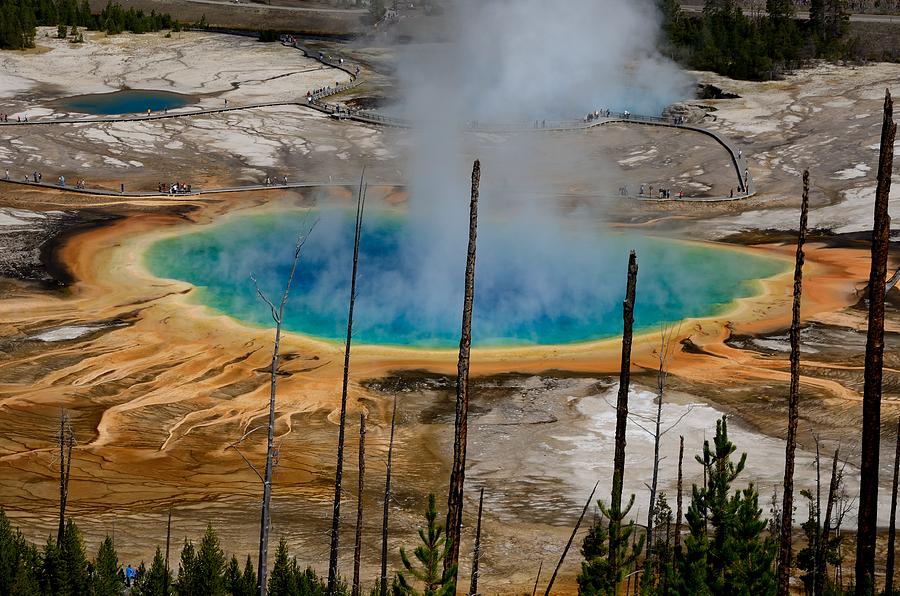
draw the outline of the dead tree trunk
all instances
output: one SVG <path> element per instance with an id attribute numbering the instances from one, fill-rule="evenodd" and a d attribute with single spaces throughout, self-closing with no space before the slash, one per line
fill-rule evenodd
<path id="1" fill-rule="evenodd" d="M 335 477 L 335 488 L 333 502 L 333 508 L 327 592 L 328 596 L 334 596 L 337 582 L 338 553 L 339 549 L 340 515 L 346 418 L 349 377 L 350 353 L 352 338 L 353 315 L 356 297 L 356 282 L 357 278 L 360 240 L 365 199 L 364 176 L 364 169 L 360 179 L 358 196 L 355 229 L 353 257 L 344 358 L 337 458 Z"/>
<path id="2" fill-rule="evenodd" d="M 65 529 L 65 514 L 67 503 L 69 482 L 71 466 L 71 456 L 74 443 L 74 435 L 71 428 L 68 415 L 65 410 L 61 410 L 60 415 L 60 425 L 58 439 L 58 445 L 60 461 L 60 467 L 59 490 L 60 494 L 59 503 L 59 517 L 58 524 L 57 545 L 62 543 L 63 536 Z"/>
<path id="3" fill-rule="evenodd" d="M 365 413 L 360 413 L 360 420 L 359 442 L 358 461 L 358 469 L 357 512 L 355 541 L 354 550 L 354 564 L 352 590 L 352 596 L 359 596 L 360 592 L 360 572 L 361 550 L 361 543 L 363 520 L 363 498 L 365 482 L 365 449 L 366 417 Z"/>
<path id="4" fill-rule="evenodd" d="M 532 595 L 532 596 L 536 596 L 536 592 L 540 577 L 542 568 L 542 561 L 540 561 L 539 566 L 538 572 L 537 573 L 533 590 Z"/>
<path id="5" fill-rule="evenodd" d="M 830 540 L 833 509 L 835 502 L 840 479 L 837 468 L 839 450 L 835 450 L 832 465 L 832 472 L 827 500 L 825 516 L 823 521 L 821 538 L 816 555 L 818 561 L 816 567 L 818 571 L 818 575 L 814 578 L 814 596 L 820 596 L 824 595 L 825 580 L 827 576 L 827 565 L 826 554 Z"/>
<path id="6" fill-rule="evenodd" d="M 394 399 L 389 446 L 387 464 L 384 496 L 383 517 L 381 549 L 381 563 L 380 586 L 379 596 L 387 596 L 387 568 L 388 546 L 388 530 L 389 508 L 391 496 L 391 476 L 392 452 L 394 439 L 396 416 L 397 402 L 396 397 Z"/>
<path id="7" fill-rule="evenodd" d="M 676 554 L 680 551 L 681 543 L 681 538 L 683 511 L 683 499 L 682 495 L 683 489 L 683 466 L 684 440 L 683 435 L 680 438 L 677 478 L 677 493 L 676 497 L 677 503 L 677 509 L 674 542 L 674 550 Z"/>
<path id="8" fill-rule="evenodd" d="M 549 596 L 558 573 L 572 544 L 585 515 L 590 505 L 599 483 L 599 480 L 593 488 L 567 542 L 562 553 L 558 563 L 550 579 L 544 595 Z M 538 573 L 540 574 L 540 569 Z"/>
<path id="9" fill-rule="evenodd" d="M 880 415 L 882 388 L 884 340 L 884 310 L 885 294 L 883 289 L 886 276 L 890 234 L 890 219 L 888 207 L 893 161 L 893 149 L 896 133 L 896 125 L 892 119 L 892 102 L 890 93 L 886 90 L 875 203 L 872 243 L 872 260 L 868 287 L 869 308 L 864 380 L 863 414 L 856 556 L 856 596 L 866 596 L 874 592 L 875 554 L 880 438 Z"/>
<path id="10" fill-rule="evenodd" d="M 458 363 L 455 429 L 453 465 L 450 478 L 448 496 L 448 509 L 446 527 L 447 539 L 450 547 L 448 555 L 444 558 L 444 571 L 458 566 L 463 506 L 465 467 L 467 439 L 467 421 L 469 400 L 468 385 L 474 291 L 477 230 L 477 213 L 480 178 L 480 162 L 475 160 L 472 171 L 468 246 L 465 276 L 465 289 Z"/>
<path id="11" fill-rule="evenodd" d="M 611 577 L 618 578 L 620 532 L 619 523 L 617 518 L 620 514 L 624 479 L 626 436 L 626 429 L 628 414 L 628 398 L 630 379 L 631 353 L 636 285 L 638 269 L 635 251 L 630 251 L 627 274 L 626 295 L 623 305 L 623 337 L 617 405 L 614 462 L 610 511 L 615 513 L 609 518 L 609 554 L 608 558 Z"/>
<path id="12" fill-rule="evenodd" d="M 481 525 L 483 508 L 483 503 L 484 489 L 482 486 L 480 493 L 478 515 L 476 529 L 475 545 L 474 549 L 469 596 L 477 596 L 478 593 L 477 588 L 479 568 L 480 550 Z"/>
<path id="13" fill-rule="evenodd" d="M 164 587 L 163 594 L 169 594 L 169 558 L 170 548 L 171 528 L 172 508 L 170 507 L 168 512 L 167 529 L 165 559 L 165 568 Z"/>
<path id="14" fill-rule="evenodd" d="M 890 514 L 886 568 L 886 576 L 885 591 L 888 596 L 893 596 L 893 587 L 895 554 L 896 522 L 896 514 L 898 495 L 898 474 L 900 474 L 900 418 L 898 418 L 898 424 L 892 486 L 892 494 Z"/>
<path id="15" fill-rule="evenodd" d="M 661 427 L 662 409 L 670 355 L 671 329 L 664 328 L 661 333 L 659 351 L 657 355 L 659 364 L 657 375 L 657 407 L 654 437 L 654 454 L 652 478 L 650 486 L 650 500 L 647 525 L 645 558 L 649 562 L 651 557 L 653 540 L 654 520 L 656 509 L 656 500 L 660 457 Z"/>
<path id="16" fill-rule="evenodd" d="M 788 406 L 788 420 L 783 489 L 782 516 L 780 527 L 780 543 L 777 567 L 777 595 L 787 596 L 789 592 L 789 583 L 792 558 L 793 494 L 793 479 L 795 463 L 796 439 L 799 415 L 800 339 L 800 314 L 802 290 L 802 271 L 804 263 L 804 245 L 806 240 L 809 196 L 809 172 L 804 170 L 802 179 L 803 187 L 795 264 L 792 309 L 792 318 L 790 330 L 790 382 Z"/>
<path id="17" fill-rule="evenodd" d="M 265 474 L 262 478 L 263 482 L 257 578 L 258 578 L 257 592 L 259 596 L 265 596 L 267 567 L 266 563 L 270 522 L 270 508 L 272 481 L 274 465 L 274 430 L 275 426 L 277 370 L 280 358 L 280 345 L 283 317 L 291 286 L 297 267 L 305 238 L 301 237 L 296 244 L 289 276 L 278 307 L 264 294 L 256 281 L 255 277 L 251 277 L 255 285 L 257 294 L 267 305 L 275 325 L 275 334 L 273 352 L 270 368 L 270 392 L 267 431 L 267 445 Z M 258 471 L 253 467 L 258 476 Z"/>

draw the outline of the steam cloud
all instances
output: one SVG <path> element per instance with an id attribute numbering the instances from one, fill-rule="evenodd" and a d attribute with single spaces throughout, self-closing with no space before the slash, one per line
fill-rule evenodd
<path id="1" fill-rule="evenodd" d="M 482 158 L 482 175 L 474 331 L 475 343 L 494 343 L 514 336 L 522 342 L 555 343 L 618 333 L 627 249 L 636 248 L 647 256 L 639 282 L 638 325 L 704 312 L 715 299 L 701 281 L 716 276 L 698 269 L 696 276 L 667 277 L 667 250 L 632 235 L 626 239 L 605 232 L 596 205 L 570 207 L 559 197 L 576 178 L 589 179 L 599 195 L 623 182 L 618 166 L 587 156 L 591 143 L 603 143 L 603 131 L 499 134 L 462 132 L 466 121 L 489 123 L 575 120 L 600 107 L 649 114 L 689 94 L 689 79 L 655 51 L 659 20 L 648 0 L 462 0 L 451 5 L 438 23 L 428 18 L 433 38 L 397 46 L 403 116 L 414 120 L 408 166 L 410 200 L 405 222 L 390 239 L 371 211 L 364 231 L 355 330 L 358 340 L 404 342 L 395 331 L 412 328 L 418 336 L 408 341 L 451 346 L 459 331 L 468 224 L 469 176 L 473 156 Z M 292 328 L 339 338 L 345 325 L 352 229 L 346 212 L 320 209 L 319 224 L 308 242 L 288 322 Z M 273 295 L 288 272 L 283 252 L 299 222 L 265 221 L 265 234 L 248 223 L 249 236 L 233 230 L 220 242 L 205 274 L 191 280 L 207 287 L 207 300 L 223 309 L 266 324 L 266 315 L 244 280 L 252 269 Z M 190 262 L 202 248 L 187 242 L 184 256 L 171 262 Z M 263 245 L 248 258 L 245 245 L 261 241 Z M 242 280 L 221 287 L 223 278 Z M 705 255 L 688 255 L 702 262 Z"/>

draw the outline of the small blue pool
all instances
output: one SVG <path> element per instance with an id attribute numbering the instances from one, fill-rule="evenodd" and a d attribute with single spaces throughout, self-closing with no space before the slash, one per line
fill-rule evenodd
<path id="1" fill-rule="evenodd" d="M 146 113 L 148 109 L 154 112 L 183 107 L 196 102 L 196 98 L 191 96 L 167 91 L 132 89 L 128 89 L 109 93 L 81 95 L 61 99 L 56 102 L 54 107 L 59 110 L 73 112 L 79 112 L 98 115 L 112 115 L 142 113 Z"/>

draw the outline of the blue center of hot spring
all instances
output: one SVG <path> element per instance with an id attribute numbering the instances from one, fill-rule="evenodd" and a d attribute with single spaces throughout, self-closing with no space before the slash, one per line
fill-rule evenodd
<path id="1" fill-rule="evenodd" d="M 759 292 L 758 280 L 784 271 L 783 262 L 730 249 L 612 232 L 593 226 L 520 226 L 483 218 L 479 225 L 473 336 L 476 346 L 497 346 L 574 343 L 617 336 L 622 332 L 622 311 L 628 250 L 637 250 L 639 266 L 634 328 L 648 330 L 689 317 L 714 315 L 738 298 Z M 218 225 L 156 242 L 145 255 L 145 263 L 155 275 L 189 282 L 198 288 L 198 299 L 217 310 L 251 324 L 272 325 L 270 312 L 257 296 L 250 275 L 255 275 L 262 290 L 275 301 L 287 279 L 298 234 L 317 222 L 308 236 L 286 310 L 285 329 L 330 340 L 345 338 L 354 231 L 353 214 L 335 209 L 310 213 L 284 212 L 236 217 Z M 448 247 L 403 216 L 380 212 L 367 214 L 361 240 L 357 299 L 354 320 L 354 342 L 449 349 L 459 343 L 466 246 L 465 232 Z"/>
<path id="2" fill-rule="evenodd" d="M 148 109 L 154 112 L 183 107 L 196 101 L 191 97 L 186 95 L 165 91 L 133 89 L 127 89 L 109 93 L 83 95 L 70 97 L 59 100 L 58 104 L 63 110 L 77 112 L 100 115 L 113 115 L 139 113 L 145 113 Z"/>

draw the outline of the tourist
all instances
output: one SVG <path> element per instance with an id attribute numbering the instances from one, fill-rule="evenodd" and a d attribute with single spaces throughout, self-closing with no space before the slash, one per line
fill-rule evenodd
<path id="1" fill-rule="evenodd" d="M 120 193 L 123 194 L 124 194 L 124 183 L 120 183 Z"/>
<path id="2" fill-rule="evenodd" d="M 37 172 L 35 171 L 34 170 L 32 174 L 33 182 L 36 183 L 37 183 Z"/>
<path id="3" fill-rule="evenodd" d="M 738 151 L 738 159 L 741 159 L 742 157 L 742 151 L 740 148 Z"/>
<path id="4" fill-rule="evenodd" d="M 730 190 L 730 193 L 729 198 L 733 198 L 734 196 L 734 189 L 733 186 Z"/>
<path id="5" fill-rule="evenodd" d="M 642 183 L 640 186 L 639 192 L 639 196 L 643 196 L 644 194 L 644 186 Z"/>
<path id="6" fill-rule="evenodd" d="M 135 575 L 135 571 L 129 563 L 125 571 L 126 581 L 126 586 L 130 588 L 133 583 Z"/>
<path id="7" fill-rule="evenodd" d="M 285 174 L 283 177 L 283 184 L 286 185 L 287 185 L 288 181 L 287 182 L 287 177 Z"/>
<path id="8" fill-rule="evenodd" d="M 39 183 L 42 182 L 42 173 L 40 172 L 38 172 L 38 181 Z"/>
<path id="9" fill-rule="evenodd" d="M 8 167 L 5 171 L 5 178 L 6 180 L 10 180 L 10 175 Z"/>
<path id="10" fill-rule="evenodd" d="M 59 183 L 60 186 L 63 187 L 65 186 L 65 177 L 62 175 L 60 175 L 58 179 Z"/>

